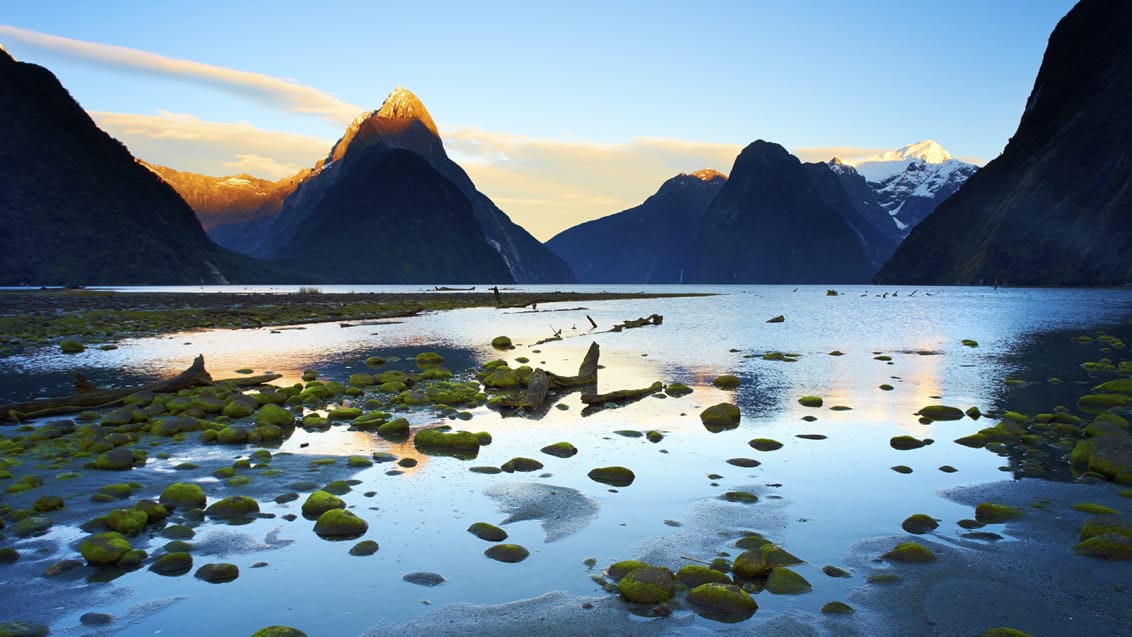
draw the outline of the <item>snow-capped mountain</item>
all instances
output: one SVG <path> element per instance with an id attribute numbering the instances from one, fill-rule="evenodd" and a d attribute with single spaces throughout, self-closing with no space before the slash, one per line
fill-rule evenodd
<path id="1" fill-rule="evenodd" d="M 859 207 L 879 206 L 891 221 L 891 226 L 881 220 L 881 231 L 903 238 L 941 203 L 957 190 L 980 167 L 954 158 L 939 144 L 929 139 L 895 150 L 887 151 L 858 160 L 841 160 L 836 157 L 829 162 L 829 167 L 845 181 L 853 181 L 855 176 L 861 178 L 875 194 L 875 201 L 853 202 Z M 879 215 L 865 213 L 871 219 L 884 219 Z"/>

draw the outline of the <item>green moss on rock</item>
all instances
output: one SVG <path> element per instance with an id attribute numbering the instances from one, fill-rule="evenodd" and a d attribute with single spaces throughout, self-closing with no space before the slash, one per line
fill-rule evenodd
<path id="1" fill-rule="evenodd" d="M 416 432 L 414 436 L 414 446 L 423 453 L 435 453 L 453 455 L 463 458 L 473 458 L 478 455 L 480 444 L 479 438 L 471 432 L 461 431 L 448 433 L 435 429 L 423 429 Z"/>
<path id="2" fill-rule="evenodd" d="M 976 520 L 984 524 L 993 524 L 1004 523 L 1018 518 L 1022 516 L 1022 511 L 1012 506 L 988 502 L 984 502 L 976 505 L 975 516 Z"/>
<path id="3" fill-rule="evenodd" d="M 208 517 L 218 519 L 233 519 L 249 517 L 260 511 L 258 503 L 255 499 L 245 496 L 238 495 L 228 497 L 213 503 L 205 509 L 205 513 Z"/>
<path id="4" fill-rule="evenodd" d="M 767 438 L 756 438 L 749 441 L 748 445 L 757 450 L 765 452 L 780 449 L 783 445 L 780 441 Z"/>
<path id="5" fill-rule="evenodd" d="M 568 442 L 562 441 L 545 446 L 540 450 L 542 453 L 561 458 L 568 458 L 577 454 L 578 450 L 574 445 Z"/>
<path id="6" fill-rule="evenodd" d="M 507 563 L 516 563 L 525 560 L 529 555 L 529 551 L 523 547 L 517 544 L 497 544 L 490 547 L 484 551 L 484 555 L 494 560 Z"/>
<path id="7" fill-rule="evenodd" d="M 812 585 L 803 577 L 794 571 L 784 566 L 776 566 L 770 571 L 765 584 L 765 590 L 773 594 L 786 595 L 802 594 L 812 590 Z"/>
<path id="8" fill-rule="evenodd" d="M 124 555 L 132 549 L 130 542 L 120 533 L 111 531 L 94 535 L 86 539 L 80 546 L 80 553 L 89 564 L 97 566 L 117 563 Z"/>
<path id="9" fill-rule="evenodd" d="M 198 484 L 179 482 L 171 484 L 163 490 L 159 498 L 159 502 L 166 507 L 184 510 L 204 507 L 207 499 L 203 490 Z"/>
<path id="10" fill-rule="evenodd" d="M 106 517 L 106 523 L 112 530 L 130 536 L 135 535 L 141 531 L 148 522 L 148 517 L 145 512 L 134 509 L 127 509 L 122 508 L 112 510 Z"/>
<path id="11" fill-rule="evenodd" d="M 314 528 L 315 533 L 325 539 L 351 539 L 363 535 L 368 529 L 368 523 L 351 512 L 344 509 L 336 509 L 327 510 L 319 516 Z"/>
<path id="12" fill-rule="evenodd" d="M 668 396 L 676 398 L 692 393 L 694 391 L 685 384 L 676 382 L 669 384 L 665 387 L 664 391 Z"/>
<path id="13" fill-rule="evenodd" d="M 262 628 L 253 633 L 251 637 L 307 637 L 306 633 L 298 629 L 287 626 L 280 626 L 270 626 Z"/>
<path id="14" fill-rule="evenodd" d="M 371 556 L 379 550 L 379 544 L 373 540 L 364 540 L 354 545 L 349 551 L 349 554 L 353 556 Z"/>
<path id="15" fill-rule="evenodd" d="M 341 509 L 346 507 L 346 503 L 340 498 L 335 495 L 324 490 L 314 490 L 308 497 L 302 506 L 302 513 L 304 517 L 315 519 L 331 509 Z"/>
<path id="16" fill-rule="evenodd" d="M 475 522 L 467 528 L 468 532 L 483 540 L 491 542 L 499 542 L 507 539 L 508 535 L 504 530 L 494 525 L 484 522 Z"/>
<path id="17" fill-rule="evenodd" d="M 508 336 L 498 336 L 493 338 L 491 342 L 492 347 L 498 349 L 513 349 L 514 347 L 511 340 Z"/>
<path id="18" fill-rule="evenodd" d="M 384 438 L 392 440 L 403 440 L 408 438 L 410 431 L 410 423 L 404 418 L 397 418 L 380 425 L 377 429 L 378 435 Z"/>
<path id="19" fill-rule="evenodd" d="M 544 468 L 543 464 L 537 460 L 525 457 L 515 457 L 502 464 L 500 468 L 505 472 L 509 473 L 520 472 L 532 472 Z"/>
<path id="20" fill-rule="evenodd" d="M 295 417 L 293 413 L 284 408 L 272 403 L 264 404 L 256 413 L 254 422 L 258 425 L 274 425 L 282 427 L 289 427 L 294 425 Z"/>
<path id="21" fill-rule="evenodd" d="M 925 514 L 913 514 L 904 520 L 901 525 L 906 532 L 914 534 L 925 534 L 939 527 L 938 521 Z"/>
<path id="22" fill-rule="evenodd" d="M 195 572 L 194 577 L 210 583 L 224 583 L 232 581 L 238 578 L 239 574 L 239 570 L 236 565 L 229 563 L 210 563 L 202 566 Z"/>
<path id="23" fill-rule="evenodd" d="M 735 428 L 739 425 L 741 418 L 740 410 L 737 406 L 729 403 L 720 403 L 709 407 L 702 411 L 700 415 L 701 421 L 705 428 L 714 433 Z"/>
<path id="24" fill-rule="evenodd" d="M 741 380 L 738 376 L 730 374 L 724 374 L 713 379 L 712 383 L 715 387 L 723 389 L 734 389 L 740 386 Z"/>
<path id="25" fill-rule="evenodd" d="M 700 614 L 712 619 L 728 623 L 743 621 L 752 616 L 758 609 L 757 603 L 751 595 L 739 587 L 731 584 L 709 582 L 692 588 L 687 595 L 687 602 Z"/>
<path id="26" fill-rule="evenodd" d="M 930 405 L 922 408 L 915 414 L 934 421 L 943 421 L 960 420 L 965 416 L 965 412 L 957 407 L 942 405 Z"/>
<path id="27" fill-rule="evenodd" d="M 644 567 L 649 565 L 638 560 L 623 560 L 610 565 L 606 570 L 607 575 L 615 580 L 620 579 L 633 570 Z"/>
<path id="28" fill-rule="evenodd" d="M 881 556 L 885 559 L 891 561 L 905 563 L 926 563 L 935 561 L 936 557 L 932 551 L 926 547 L 916 542 L 905 542 L 898 545 L 891 550 Z"/>
<path id="29" fill-rule="evenodd" d="M 675 584 L 673 574 L 668 569 L 647 566 L 630 571 L 618 583 L 618 590 L 626 600 L 637 603 L 654 604 L 664 602 L 674 597 L 675 593 Z"/>
<path id="30" fill-rule="evenodd" d="M 824 614 L 853 614 L 855 611 L 852 607 L 845 603 L 840 601 L 832 601 L 823 605 L 819 610 Z"/>
<path id="31" fill-rule="evenodd" d="M 193 560 L 191 556 L 188 552 L 172 552 L 160 557 L 150 566 L 150 570 L 160 575 L 173 576 L 181 575 L 191 571 L 193 564 Z"/>
<path id="32" fill-rule="evenodd" d="M 587 475 L 590 479 L 601 483 L 617 487 L 625 487 L 631 485 L 635 479 L 635 475 L 630 469 L 619 466 L 610 466 L 592 469 Z"/>
<path id="33" fill-rule="evenodd" d="M 707 566 L 696 564 L 686 564 L 679 569 L 676 574 L 677 579 L 686 587 L 692 589 L 706 583 L 731 584 L 731 580 L 726 574 Z"/>
<path id="34" fill-rule="evenodd" d="M 814 395 L 807 395 L 799 398 L 798 401 L 803 407 L 818 408 L 823 406 L 824 402 L 822 397 Z"/>

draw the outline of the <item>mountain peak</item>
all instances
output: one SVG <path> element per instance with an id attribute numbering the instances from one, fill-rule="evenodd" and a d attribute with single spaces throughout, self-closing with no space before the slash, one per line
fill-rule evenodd
<path id="1" fill-rule="evenodd" d="M 380 118 L 395 120 L 418 120 L 434 135 L 439 137 L 439 132 L 432 118 L 418 97 L 410 91 L 398 85 L 386 98 L 378 110 L 373 115 Z"/>
<path id="2" fill-rule="evenodd" d="M 15 58 L 0 44 L 0 63 L 7 62 L 15 62 Z"/>
<path id="3" fill-rule="evenodd" d="M 710 182 L 716 179 L 721 179 L 726 180 L 726 176 L 716 170 L 709 168 L 698 170 L 689 174 L 689 176 L 697 178 L 704 182 Z"/>
<path id="4" fill-rule="evenodd" d="M 919 159 L 931 164 L 939 164 L 953 158 L 951 154 L 935 141 L 931 140 L 924 140 L 903 147 L 897 150 L 882 152 L 853 163 L 858 164 L 870 162 L 904 161 L 914 159 Z"/>

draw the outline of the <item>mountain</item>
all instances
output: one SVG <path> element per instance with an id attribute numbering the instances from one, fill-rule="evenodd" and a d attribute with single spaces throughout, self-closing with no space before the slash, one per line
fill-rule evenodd
<path id="1" fill-rule="evenodd" d="M 188 205 L 167 185 L 138 162 L 122 144 L 99 129 L 48 69 L 16 61 L 0 48 L 0 224 L 5 230 L 0 237 L 0 284 L 70 285 L 177 284 L 223 283 L 238 280 L 261 279 L 269 275 L 265 267 L 212 244 Z"/>
<path id="2" fill-rule="evenodd" d="M 688 174 L 680 174 L 664 182 L 657 192 L 639 206 L 567 229 L 550 239 L 546 245 L 572 268 L 580 283 L 679 283 L 689 273 L 698 230 L 709 205 L 725 183 L 727 177 L 716 171 L 707 169 Z"/>
<path id="3" fill-rule="evenodd" d="M 413 207 L 413 196 L 430 196 L 426 184 L 442 191 L 454 186 L 470 210 L 476 224 L 468 235 L 450 236 L 451 241 L 470 245 L 457 248 L 456 244 L 427 240 L 414 246 L 422 267 L 417 277 L 429 272 L 441 278 L 399 278 L 403 282 L 513 281 L 529 283 L 571 282 L 575 279 L 568 265 L 511 220 L 487 197 L 478 191 L 466 173 L 446 155 L 437 127 L 418 97 L 400 86 L 389 95 L 378 110 L 358 117 L 334 146 L 285 199 L 280 212 L 250 248 L 250 254 L 267 258 L 289 258 L 299 254 L 320 259 L 309 251 L 308 241 L 320 232 L 335 238 L 336 252 L 367 250 L 374 241 L 384 242 L 384 237 L 363 236 L 353 225 L 369 223 L 362 219 L 370 214 L 389 219 L 389 225 L 374 230 L 387 235 L 401 233 L 401 223 L 430 227 L 444 235 L 441 219 L 428 220 L 425 212 L 440 213 L 434 206 L 443 200 L 456 205 L 448 192 L 425 200 L 419 210 Z M 417 188 L 386 189 L 387 193 L 402 198 L 386 202 L 362 193 L 367 179 L 373 180 L 375 190 L 385 183 L 384 171 L 393 169 L 384 155 L 404 150 L 391 156 L 402 159 L 414 155 L 424 160 L 432 170 L 428 173 L 415 165 L 411 168 Z M 440 261 L 428 257 L 442 251 L 463 248 L 482 243 L 490 246 L 496 257 L 473 270 L 446 272 L 441 276 L 433 269 Z M 385 281 L 392 271 L 407 267 L 403 263 L 394 268 L 352 273 L 364 280 Z M 348 186 L 350 191 L 367 202 L 365 207 L 356 206 L 335 191 Z M 484 278 L 497 275 L 494 260 L 503 260 L 507 275 L 497 279 Z M 390 218 L 385 206 L 408 217 Z M 339 219 L 341 225 L 323 223 L 324 216 Z M 449 213 L 463 215 L 463 204 Z"/>
<path id="4" fill-rule="evenodd" d="M 250 252 L 263 228 L 280 213 L 284 199 L 294 191 L 300 181 L 312 172 L 308 169 L 297 174 L 274 182 L 243 174 L 221 177 L 215 177 L 194 173 L 179 171 L 163 166 L 140 162 L 174 188 L 191 207 L 209 237 L 218 244 L 238 252 Z"/>
<path id="5" fill-rule="evenodd" d="M 979 171 L 911 233 L 877 277 L 879 282 L 918 284 L 988 284 L 998 281 L 1020 285 L 1112 285 L 1132 282 L 1132 179 L 1132 3 L 1121 0 L 1082 0 L 1059 22 L 1053 32 L 1018 127 L 1002 154 Z"/>
<path id="6" fill-rule="evenodd" d="M 871 196 L 875 202 L 875 194 L 858 175 L 856 182 L 847 173 L 835 171 L 832 165 L 824 163 L 804 163 L 802 165 L 822 202 L 832 209 L 837 210 L 853 232 L 865 253 L 871 272 L 875 272 L 891 257 L 900 241 L 900 237 L 884 232 L 881 228 L 894 228 L 882 208 L 865 206 Z M 854 186 L 860 187 L 862 193 L 855 192 Z"/>
<path id="7" fill-rule="evenodd" d="M 953 158 L 949 152 L 933 140 L 925 140 L 896 150 L 883 152 L 860 160 L 843 162 L 836 157 L 829 162 L 830 167 L 841 176 L 847 190 L 851 191 L 858 186 L 847 184 L 858 176 L 875 192 L 875 203 L 864 204 L 865 199 L 855 200 L 855 206 L 884 233 L 902 239 L 960 187 L 980 167 Z M 889 216 L 886 224 L 876 212 L 860 210 L 862 205 L 877 206 Z"/>
<path id="8" fill-rule="evenodd" d="M 858 236 L 840 211 L 826 203 L 800 161 L 777 144 L 759 140 L 747 146 L 737 158 L 728 179 L 706 212 L 696 244 L 697 263 L 693 279 L 702 283 L 835 283 L 868 281 L 874 271 Z"/>

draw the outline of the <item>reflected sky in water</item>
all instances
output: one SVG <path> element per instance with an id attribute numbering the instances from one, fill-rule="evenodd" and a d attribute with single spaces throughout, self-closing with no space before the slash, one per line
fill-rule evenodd
<path id="1" fill-rule="evenodd" d="M 0 361 L 0 401 L 68 393 L 71 372 L 79 368 L 96 384 L 108 386 L 163 378 L 181 371 L 200 353 L 215 378 L 229 377 L 242 368 L 283 373 L 281 384 L 295 383 L 306 368 L 335 381 L 364 370 L 367 356 L 401 357 L 381 369 L 413 369 L 412 355 L 429 349 L 443 353 L 448 368 L 460 373 L 494 358 L 530 358 L 530 365 L 573 375 L 591 341 L 601 345 L 600 391 L 645 387 L 654 381 L 686 383 L 696 391 L 682 399 L 650 397 L 625 407 L 583 416 L 579 394 L 568 394 L 540 420 L 504 418 L 485 408 L 474 409 L 471 421 L 445 420 L 427 410 L 408 415 L 414 427 L 441 423 L 494 435 L 474 461 L 422 456 L 410 445 L 339 427 L 327 433 L 297 432 L 280 450 L 297 454 L 366 455 L 383 450 L 421 463 L 401 475 L 387 475 L 393 464 L 378 464 L 355 475 L 361 482 L 345 499 L 367 521 L 382 550 L 366 560 L 346 556 L 347 545 L 317 539 L 303 521 L 260 520 L 238 530 L 260 538 L 276 527 L 295 544 L 270 553 L 267 579 L 248 573 L 224 587 L 192 586 L 192 595 L 134 626 L 140 635 L 207 613 L 239 635 L 271 623 L 326 627 L 325 607 L 334 607 L 334 634 L 355 634 L 380 620 L 391 622 L 415 617 L 427 602 L 509 602 L 556 590 L 598 595 L 582 560 L 594 556 L 600 565 L 640 556 L 656 539 L 681 532 L 665 520 L 693 526 L 697 505 L 732 489 L 753 490 L 763 501 L 750 506 L 749 530 L 762 531 L 808 562 L 795 569 L 814 584 L 817 594 L 786 598 L 760 594 L 755 623 L 787 610 L 815 613 L 826 600 L 844 598 L 858 581 L 832 580 L 819 572 L 823 564 L 838 564 L 854 542 L 865 537 L 899 532 L 900 521 L 915 512 L 942 519 L 939 535 L 958 535 L 954 522 L 973 513 L 936 495 L 939 489 L 1006 478 L 997 456 L 950 442 L 985 425 L 968 420 L 921 425 L 913 412 L 930 403 L 994 409 L 1018 350 L 1041 332 L 1116 324 L 1132 314 L 1132 295 L 1123 290 L 995 290 L 988 288 L 911 288 L 841 287 L 839 296 L 827 296 L 825 287 L 705 287 L 719 296 L 541 305 L 535 311 L 482 308 L 429 314 L 396 322 L 188 333 L 122 342 L 116 351 L 91 350 L 75 356 L 46 353 Z M 512 539 L 532 550 L 529 560 L 512 566 L 483 558 L 484 543 L 463 531 L 473 521 L 501 522 L 500 504 L 483 492 L 493 484 L 532 481 L 575 489 L 600 503 L 599 517 L 572 536 L 547 544 L 537 519 L 506 525 Z M 138 573 L 124 578 L 123 605 L 184 593 L 185 581 Z M 302 601 L 280 616 L 217 612 L 225 598 L 238 595 L 244 608 L 270 608 L 282 585 L 302 582 Z M 740 428 L 712 435 L 700 425 L 699 411 L 723 400 L 739 404 L 743 415 Z M 500 465 L 517 455 L 538 458 L 546 468 L 530 474 L 481 475 L 467 471 L 473 465 Z M 638 476 L 631 486 L 614 491 L 585 477 L 591 468 L 615 464 L 630 467 Z M 402 583 L 401 574 L 436 570 L 450 581 L 433 590 Z M 938 441 L 914 452 L 892 450 L 887 440 L 902 433 Z M 610 325 L 656 313 L 664 316 L 663 324 L 608 334 Z M 569 460 L 540 454 L 540 447 L 562 440 L 571 441 L 581 452 Z M 735 392 L 713 388 L 710 380 L 723 373 L 737 374 L 743 383 Z M 746 443 L 756 436 L 782 441 L 781 450 L 760 453 Z M 616 435 L 622 429 L 663 432 L 661 443 Z M 728 551 L 740 528 L 726 528 L 712 550 Z M 233 459 L 249 450 L 211 447 L 201 453 Z M 495 335 L 508 335 L 518 347 L 500 352 L 489 344 Z M 823 408 L 803 408 L 796 400 L 807 393 L 824 397 Z M 736 456 L 758 459 L 760 467 L 742 468 L 725 463 Z M 767 351 L 797 354 L 797 362 L 762 360 Z M 264 509 L 281 515 L 298 507 L 267 502 Z M 175 457 L 149 466 L 159 471 L 187 458 Z M 560 331 L 564 340 L 531 345 Z M 797 434 L 822 434 L 825 440 L 798 439 Z M 895 473 L 894 465 L 911 466 L 911 475 Z M 962 346 L 963 338 L 979 341 L 976 348 Z"/>

